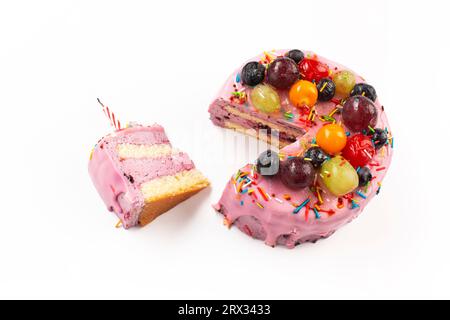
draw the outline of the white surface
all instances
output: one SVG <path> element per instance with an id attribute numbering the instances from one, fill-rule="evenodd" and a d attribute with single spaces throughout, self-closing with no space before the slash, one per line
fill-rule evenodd
<path id="1" fill-rule="evenodd" d="M 449 171 L 440 165 L 448 160 L 448 56 L 450 52 L 446 1 L 325 1 L 292 1 L 282 5 L 275 1 L 221 1 L 121 1 L 9 1 L 0 3 L 0 75 L 1 163 L 0 298 L 410 298 L 450 298 L 448 233 L 450 221 L 450 211 L 446 200 Z M 234 229 L 228 231 L 209 205 L 217 201 L 230 174 L 247 159 L 243 152 L 233 152 L 223 145 L 223 130 L 212 125 L 208 118 L 207 107 L 227 76 L 244 60 L 263 50 L 294 47 L 309 49 L 358 71 L 375 86 L 390 118 L 395 137 L 395 156 L 379 197 L 375 198 L 360 217 L 327 240 L 289 250 L 281 248 L 273 249 L 249 238 Z M 122 121 L 133 120 L 164 125 L 174 145 L 189 152 L 197 165 L 212 180 L 212 189 L 182 204 L 147 227 L 128 231 L 113 228 L 117 219 L 106 211 L 87 174 L 87 160 L 92 147 L 110 128 L 95 100 L 101 97 L 117 114 Z"/>

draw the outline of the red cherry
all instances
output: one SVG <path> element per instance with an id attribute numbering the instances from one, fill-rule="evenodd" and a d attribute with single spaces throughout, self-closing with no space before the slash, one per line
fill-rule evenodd
<path id="1" fill-rule="evenodd" d="M 299 68 L 302 79 L 310 81 L 315 81 L 316 83 L 320 81 L 321 79 L 329 76 L 329 69 L 327 65 L 317 60 L 305 58 L 299 64 Z"/>
<path id="2" fill-rule="evenodd" d="M 375 149 L 371 140 L 370 137 L 366 136 L 362 134 L 356 134 L 348 139 L 345 147 L 342 151 L 342 156 L 350 162 L 354 168 L 363 167 L 369 163 L 375 154 Z"/>

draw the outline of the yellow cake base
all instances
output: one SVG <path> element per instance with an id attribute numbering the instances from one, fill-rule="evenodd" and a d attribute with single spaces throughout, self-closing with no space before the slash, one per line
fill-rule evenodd
<path id="1" fill-rule="evenodd" d="M 181 202 L 189 198 L 209 185 L 209 182 L 198 170 L 194 169 L 193 170 L 183 171 L 171 176 L 167 176 L 155 179 L 145 183 L 142 185 L 141 190 L 145 200 L 145 206 L 139 218 L 139 224 L 143 226 L 151 222 L 160 215 L 169 210 Z"/>

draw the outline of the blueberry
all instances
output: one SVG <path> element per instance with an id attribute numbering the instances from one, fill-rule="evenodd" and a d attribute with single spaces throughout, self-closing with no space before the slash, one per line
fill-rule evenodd
<path id="1" fill-rule="evenodd" d="M 273 176 L 277 174 L 279 170 L 280 161 L 279 159 L 279 155 L 275 152 L 271 150 L 267 150 L 259 155 L 258 159 L 256 164 L 257 172 L 264 176 Z"/>
<path id="2" fill-rule="evenodd" d="M 354 96 L 361 95 L 366 97 L 375 102 L 377 98 L 377 94 L 375 88 L 372 86 L 368 84 L 364 83 L 360 83 L 355 85 L 350 94 L 350 96 Z"/>
<path id="3" fill-rule="evenodd" d="M 374 129 L 375 132 L 371 135 L 373 141 L 376 149 L 379 149 L 383 147 L 386 143 L 388 139 L 388 135 L 386 131 L 382 129 L 378 128 Z"/>
<path id="4" fill-rule="evenodd" d="M 319 168 L 325 160 L 326 160 L 330 157 L 319 147 L 311 147 L 311 148 L 307 150 L 304 156 L 304 158 L 309 159 L 311 159 L 311 163 L 314 167 L 315 168 Z"/>
<path id="5" fill-rule="evenodd" d="M 365 167 L 362 167 L 357 171 L 359 179 L 359 187 L 362 187 L 367 185 L 372 179 L 372 175 L 369 168 Z"/>
<path id="6" fill-rule="evenodd" d="M 335 95 L 336 87 L 335 83 L 329 78 L 322 78 L 317 84 L 318 96 L 318 100 L 321 101 L 327 101 L 331 100 L 334 96 Z"/>
<path id="7" fill-rule="evenodd" d="M 301 50 L 295 49 L 291 50 L 285 55 L 295 61 L 297 64 L 304 59 L 304 54 Z"/>
<path id="8" fill-rule="evenodd" d="M 266 71 L 265 67 L 261 64 L 257 62 L 253 61 L 254 62 L 248 62 L 243 68 L 241 72 L 241 76 L 242 82 L 246 85 L 251 86 L 255 86 L 263 81 L 265 77 L 265 71 Z"/>

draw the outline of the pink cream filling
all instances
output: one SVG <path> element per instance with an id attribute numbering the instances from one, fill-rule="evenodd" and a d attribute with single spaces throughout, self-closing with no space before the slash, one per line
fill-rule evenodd
<path id="1" fill-rule="evenodd" d="M 144 183 L 153 179 L 169 175 L 173 175 L 181 171 L 190 170 L 194 168 L 194 165 L 186 153 L 173 154 L 173 155 L 156 158 L 130 159 L 127 159 L 120 161 L 120 167 L 122 172 L 124 172 L 129 180 L 139 186 Z"/>

